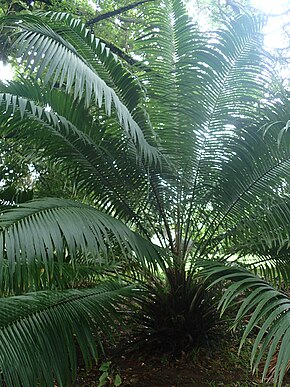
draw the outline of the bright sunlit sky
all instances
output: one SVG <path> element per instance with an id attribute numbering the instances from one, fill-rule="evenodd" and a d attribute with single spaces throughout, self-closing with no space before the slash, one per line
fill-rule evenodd
<path id="1" fill-rule="evenodd" d="M 269 21 L 267 26 L 265 29 L 265 46 L 277 48 L 282 48 L 288 45 L 285 38 L 283 38 L 283 33 L 282 26 L 290 22 L 290 14 L 283 14 L 286 10 L 290 8 L 290 0 L 252 0 L 251 2 L 254 7 L 259 9 L 268 14 L 278 16 L 273 16 L 269 17 Z"/>
<path id="2" fill-rule="evenodd" d="M 269 48 L 282 48 L 289 44 L 283 36 L 282 26 L 290 22 L 290 14 L 282 15 L 286 10 L 290 8 L 290 0 L 251 0 L 252 6 L 266 13 L 278 15 L 279 16 L 271 16 L 267 25 L 265 29 L 265 46 Z M 4 66 L 0 60 L 0 79 L 4 80 L 8 80 L 12 78 L 12 73 L 11 69 L 8 65 Z M 188 9 L 190 13 L 194 11 L 193 10 L 189 3 Z M 94 1 L 88 0 L 92 3 Z"/>
<path id="3" fill-rule="evenodd" d="M 5 66 L 4 67 L 3 62 L 0 61 L 0 79 L 4 80 L 8 80 L 11 79 L 12 75 L 12 73 L 9 65 Z"/>

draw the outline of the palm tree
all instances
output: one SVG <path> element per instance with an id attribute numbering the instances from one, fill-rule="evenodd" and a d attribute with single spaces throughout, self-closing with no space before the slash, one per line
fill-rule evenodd
<path id="1" fill-rule="evenodd" d="M 219 303 L 222 311 L 242 292 L 245 296 L 236 318 L 235 324 L 255 308 L 242 340 L 262 321 L 263 326 L 254 343 L 252 364 L 255 368 L 270 345 L 265 372 L 276 349 L 280 349 L 274 378 L 281 384 L 289 358 L 289 298 L 272 283 L 281 277 L 285 286 L 289 281 L 287 262 L 289 227 L 288 172 L 290 161 L 287 96 L 272 93 L 273 76 L 269 56 L 262 51 L 261 19 L 243 15 L 212 34 L 202 33 L 192 24 L 179 0 L 146 4 L 145 25 L 139 39 L 141 61 L 132 68 L 123 63 L 78 20 L 63 12 L 2 18 L 1 22 L 15 34 L 14 53 L 27 71 L 16 80 L 0 86 L 0 122 L 2 137 L 14 140 L 30 158 L 44 158 L 59 167 L 74 187 L 70 198 L 40 198 L 4 209 L 0 221 L 1 262 L 0 287 L 3 296 L 0 300 L 0 370 L 7 386 L 52 385 L 55 379 L 59 385 L 67 385 L 76 375 L 76 341 L 88 367 L 96 357 L 102 334 L 111 337 L 119 323 L 128 319 L 130 308 L 137 308 L 140 324 L 151 341 L 174 342 L 177 349 L 188 340 L 196 344 L 214 327 L 214 297 L 208 287 L 226 280 L 227 287 Z"/>

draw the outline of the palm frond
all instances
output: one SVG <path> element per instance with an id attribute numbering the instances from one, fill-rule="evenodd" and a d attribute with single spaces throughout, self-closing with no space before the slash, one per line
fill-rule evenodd
<path id="1" fill-rule="evenodd" d="M 235 177 L 235 170 L 239 168 L 235 159 L 242 153 L 243 161 L 253 156 L 251 136 L 262 125 L 258 113 L 260 102 L 264 95 L 264 88 L 271 80 L 271 67 L 267 56 L 261 48 L 261 27 L 264 21 L 244 16 L 230 23 L 214 35 L 201 34 L 190 21 L 183 6 L 180 1 L 169 1 L 165 8 L 153 4 L 148 6 L 149 25 L 140 39 L 140 51 L 144 53 L 144 62 L 147 69 L 141 77 L 148 91 L 148 101 L 147 106 L 155 132 L 160 136 L 160 147 L 172 164 L 168 169 L 164 168 L 161 172 L 156 170 L 151 175 L 152 188 L 151 203 L 158 209 L 163 221 L 167 226 L 167 237 L 170 241 L 171 250 L 185 256 L 192 239 L 202 241 L 195 255 L 204 254 L 212 238 L 224 227 L 225 213 L 234 209 L 237 192 L 230 195 L 230 190 L 239 190 L 240 186 L 231 183 L 231 179 Z M 202 220 L 206 233 L 196 226 L 196 218 Z M 215 216 L 209 216 L 204 209 L 214 207 Z M 247 129 L 240 130 L 239 120 L 248 123 Z M 247 135 L 249 148 L 243 148 L 243 141 Z M 170 237 L 172 227 L 176 236 Z M 256 135 L 262 144 L 262 135 Z M 250 168 L 255 168 L 254 161 Z"/>
<path id="2" fill-rule="evenodd" d="M 101 207 L 117 216 L 135 221 L 142 231 L 142 226 L 135 209 L 138 204 L 142 206 L 147 197 L 147 181 L 146 172 L 136 164 L 136 152 L 129 141 L 123 138 L 114 125 L 101 123 L 90 114 L 81 101 L 78 103 L 74 102 L 72 97 L 60 90 L 50 90 L 25 79 L 7 84 L 0 84 L 0 110 L 2 114 L 0 120 L 2 136 L 21 141 L 22 145 L 28 148 L 27 152 L 31 157 L 32 150 L 36 149 L 36 157 L 46 157 L 62 165 L 64 170 L 77 181 L 76 189 L 83 192 Z M 142 180 L 145 184 L 141 185 Z"/>
<path id="3" fill-rule="evenodd" d="M 136 261 L 145 266 L 149 266 L 156 270 L 159 264 L 163 266 L 164 262 L 161 258 L 159 248 L 132 231 L 123 223 L 90 206 L 69 200 L 61 199 L 50 199 L 46 198 L 22 204 L 15 208 L 2 213 L 0 224 L 0 256 L 2 261 L 0 275 L 0 279 L 3 280 L 3 261 L 7 256 L 10 276 L 17 275 L 21 277 L 22 272 L 15 269 L 20 269 L 22 263 L 35 266 L 40 270 L 43 264 L 48 280 L 53 275 L 55 258 L 60 265 L 67 255 L 73 260 L 80 253 L 89 256 L 93 255 L 97 261 L 101 257 L 105 257 L 114 246 L 113 242 L 119 246 L 121 255 L 132 261 Z"/>
<path id="4" fill-rule="evenodd" d="M 136 98 L 139 102 L 138 87 L 132 76 L 122 68 L 119 62 L 115 61 L 115 68 L 112 68 L 113 64 L 111 56 L 107 66 L 113 75 L 115 71 L 114 80 L 118 79 L 118 83 L 124 87 L 119 88 L 125 100 L 125 105 L 111 86 L 102 78 L 103 72 L 99 75 L 100 62 L 105 59 L 104 54 L 110 55 L 104 45 L 99 42 L 80 21 L 67 14 L 59 14 L 51 13 L 44 23 L 42 19 L 45 15 L 41 17 L 30 15 L 22 15 L 20 19 L 16 17 L 5 18 L 0 21 L 10 27 L 19 29 L 19 35 L 14 46 L 19 48 L 18 55 L 32 72 L 37 71 L 36 78 L 45 73 L 45 82 L 51 81 L 52 85 L 60 87 L 64 85 L 67 93 L 73 92 L 74 99 L 84 97 L 87 107 L 93 102 L 99 109 L 104 103 L 106 114 L 110 117 L 112 106 L 114 107 L 119 121 L 125 132 L 134 141 L 135 145 L 140 151 L 142 157 L 150 163 L 156 162 L 159 157 L 156 148 L 147 142 L 141 129 L 133 117 L 127 106 L 131 100 L 130 109 L 134 110 Z M 65 26 L 59 22 L 68 22 Z"/>
<path id="5" fill-rule="evenodd" d="M 55 258 L 53 265 L 53 272 L 47 273 L 44 263 L 35 262 L 35 265 L 24 262 L 15 262 L 14 273 L 11 273 L 11 267 L 7 258 L 2 261 L 2 279 L 0 285 L 0 296 L 5 297 L 43 290 L 61 290 L 75 288 L 82 288 L 95 286 L 100 283 L 106 278 L 121 278 L 125 271 L 124 266 L 121 262 L 109 261 L 105 258 L 101 261 L 97 260 L 93 257 L 90 259 L 82 257 L 77 257 L 72 261 L 71 256 L 66 256 L 64 262 L 59 264 Z"/>
<path id="6" fill-rule="evenodd" d="M 98 352 L 96 343 L 101 344 L 100 334 L 105 334 L 108 338 L 112 337 L 115 327 L 121 323 L 122 315 L 120 307 L 128 299 L 138 299 L 142 294 L 141 290 L 133 286 L 124 285 L 117 282 L 107 282 L 95 288 L 76 290 L 36 292 L 25 295 L 0 299 L 0 369 L 1 373 L 0 384 L 8 387 L 35 386 L 39 383 L 43 386 L 53 386 L 55 381 L 61 386 L 67 386 L 76 378 L 76 347 L 80 348 L 87 368 L 97 360 Z"/>
<path id="7" fill-rule="evenodd" d="M 253 346 L 251 357 L 251 363 L 253 370 L 257 369 L 262 360 L 266 359 L 264 366 L 263 379 L 265 378 L 273 356 L 278 350 L 278 356 L 275 368 L 274 381 L 278 386 L 282 386 L 284 376 L 288 366 L 290 358 L 290 327 L 290 300 L 287 294 L 277 290 L 271 285 L 247 270 L 234 266 L 227 266 L 217 263 L 211 262 L 201 263 L 203 267 L 201 272 L 203 277 L 212 282 L 210 286 L 222 282 L 229 282 L 223 296 L 220 301 L 219 306 L 222 313 L 234 302 L 238 296 L 243 295 L 239 310 L 235 319 L 234 328 L 247 317 L 247 320 L 240 346 L 244 344 L 247 338 L 251 334 L 255 334 L 256 337 Z"/>

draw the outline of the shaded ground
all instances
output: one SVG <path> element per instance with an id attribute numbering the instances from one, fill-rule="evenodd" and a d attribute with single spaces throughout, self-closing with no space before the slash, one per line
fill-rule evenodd
<path id="1" fill-rule="evenodd" d="M 233 387 L 238 386 L 248 387 L 253 386 L 271 386 L 271 384 L 263 384 L 257 375 L 253 376 L 249 372 L 249 362 L 250 346 L 246 347 L 239 357 L 237 354 L 237 343 L 232 342 L 229 344 L 224 344 L 222 349 L 216 350 L 203 349 L 182 355 L 179 359 L 173 359 L 169 356 L 145 355 L 122 355 L 111 363 L 108 374 L 109 375 L 104 386 L 114 386 L 114 380 L 119 380 L 120 375 L 121 381 L 120 386 L 127 387 L 180 387 L 193 386 L 204 387 L 208 386 L 212 387 L 221 386 Z M 76 386 L 89 387 L 99 386 L 99 379 L 103 372 L 99 371 L 99 365 L 89 372 L 80 371 Z M 284 386 L 290 386 L 290 375 L 286 375 Z"/>

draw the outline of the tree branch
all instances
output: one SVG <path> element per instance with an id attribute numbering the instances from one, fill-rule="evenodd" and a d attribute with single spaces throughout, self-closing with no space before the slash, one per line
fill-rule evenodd
<path id="1" fill-rule="evenodd" d="M 134 59 L 124 51 L 118 47 L 111 43 L 101 38 L 99 38 L 101 42 L 105 43 L 105 44 L 111 51 L 131 65 L 135 65 L 139 62 L 138 61 Z"/>
<path id="2" fill-rule="evenodd" d="M 90 20 L 86 22 L 86 26 L 90 26 L 91 25 L 99 22 L 102 20 L 107 19 L 120 14 L 136 7 L 142 4 L 149 2 L 156 1 L 154 0 L 142 0 L 136 2 L 120 8 L 116 10 L 109 12 L 101 14 Z"/>

